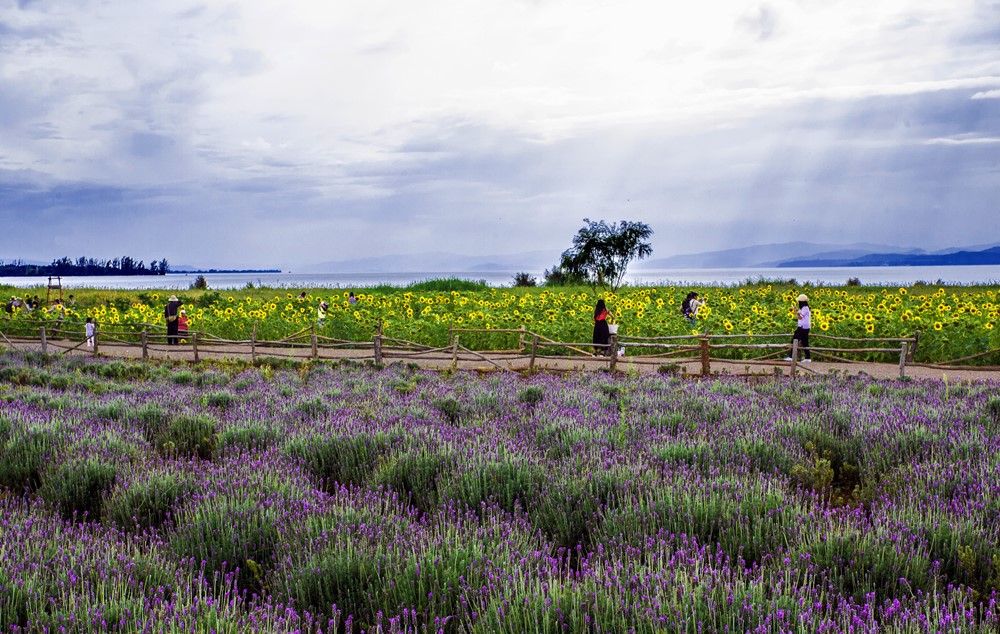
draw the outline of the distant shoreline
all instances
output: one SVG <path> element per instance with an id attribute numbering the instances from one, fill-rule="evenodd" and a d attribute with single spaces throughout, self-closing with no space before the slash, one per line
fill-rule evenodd
<path id="1" fill-rule="evenodd" d="M 176 271 L 171 270 L 167 272 L 167 275 L 179 275 L 202 274 L 244 274 L 267 273 L 282 273 L 283 271 L 279 269 L 208 269 L 204 270 Z"/>

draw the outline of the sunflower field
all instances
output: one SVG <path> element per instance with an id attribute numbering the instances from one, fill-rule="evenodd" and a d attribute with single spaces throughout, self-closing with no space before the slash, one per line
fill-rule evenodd
<path id="1" fill-rule="evenodd" d="M 680 315 L 680 304 L 691 287 L 625 287 L 614 293 L 584 288 L 478 288 L 474 290 L 422 290 L 416 287 L 364 289 L 356 293 L 357 303 L 348 303 L 348 290 L 311 289 L 301 298 L 298 292 L 261 288 L 232 291 L 177 291 L 190 320 L 190 328 L 230 340 L 247 340 L 255 330 L 259 340 L 277 340 L 314 327 L 320 336 L 369 342 L 381 322 L 384 336 L 435 346 L 448 345 L 450 328 L 495 331 L 520 328 L 560 342 L 583 343 L 591 341 L 593 304 L 601 297 L 605 300 L 623 337 L 651 337 L 702 333 L 764 335 L 791 333 L 795 326 L 796 296 L 803 292 L 810 296 L 813 334 L 857 338 L 906 337 L 921 332 L 916 361 L 942 361 L 967 357 L 1000 348 L 1000 293 L 996 287 L 802 287 L 783 284 L 751 284 L 697 289 L 705 303 L 694 326 Z M 171 292 L 99 290 L 77 290 L 78 304 L 63 314 L 64 324 L 77 324 L 92 316 L 104 332 L 140 332 L 150 324 L 163 326 L 163 307 Z M 495 332 L 462 332 L 461 344 L 477 350 L 506 349 L 517 343 L 517 335 Z M 30 312 L 1 313 L 0 333 L 31 332 L 28 321 L 59 319 L 55 311 L 38 310 Z M 323 325 L 317 325 L 317 307 L 322 300 L 330 304 Z M 996 354 L 973 360 L 980 364 L 996 364 Z M 7 295 L 20 290 L 7 288 Z"/>

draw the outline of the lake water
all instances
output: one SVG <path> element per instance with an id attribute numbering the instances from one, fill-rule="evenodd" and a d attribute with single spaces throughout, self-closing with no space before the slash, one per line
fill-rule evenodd
<path id="1" fill-rule="evenodd" d="M 984 266 L 874 267 L 776 268 L 631 270 L 625 280 L 631 285 L 734 285 L 750 280 L 789 280 L 816 285 L 844 285 L 849 278 L 857 278 L 865 285 L 909 285 L 917 282 L 974 285 L 1000 285 L 1000 265 Z M 204 274 L 210 289 L 224 290 L 245 288 L 248 284 L 286 289 L 321 288 L 355 289 L 385 284 L 400 286 L 433 279 L 456 278 L 485 282 L 493 287 L 511 287 L 516 270 L 506 271 L 367 273 L 360 274 L 236 273 Z M 76 288 L 187 290 L 198 275 L 177 273 L 164 276 L 99 276 L 63 277 L 62 284 L 64 291 Z M 0 284 L 23 288 L 46 287 L 48 277 L 0 277 Z M 541 282 L 543 272 L 528 271 Z"/>

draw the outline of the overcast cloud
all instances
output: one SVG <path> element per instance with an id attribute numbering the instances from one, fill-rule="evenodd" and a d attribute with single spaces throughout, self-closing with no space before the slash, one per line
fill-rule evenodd
<path id="1" fill-rule="evenodd" d="M 779 0 L 759 3 L 727 0 L 699 4 L 645 0 L 365 0 L 211 1 L 163 0 L 0 0 L 0 260 L 129 255 L 205 266 L 294 268 L 316 262 L 385 254 L 436 251 L 471 254 L 551 250 L 553 264 L 585 217 L 646 221 L 654 230 L 654 257 L 791 240 L 831 243 L 873 242 L 931 249 L 1000 241 L 1000 1 Z"/>

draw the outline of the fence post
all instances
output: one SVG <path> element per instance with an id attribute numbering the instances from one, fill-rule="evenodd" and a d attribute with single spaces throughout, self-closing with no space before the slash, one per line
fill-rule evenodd
<path id="1" fill-rule="evenodd" d="M 899 374 L 900 378 L 905 378 L 905 367 L 907 358 L 908 350 L 908 346 L 907 342 L 902 342 L 900 358 L 899 365 Z"/>
<path id="2" fill-rule="evenodd" d="M 799 340 L 794 338 L 792 342 L 791 359 L 789 377 L 795 377 L 796 375 L 797 359 Z"/>
<path id="3" fill-rule="evenodd" d="M 148 360 L 147 336 L 147 330 L 144 329 L 141 333 L 142 360 L 144 361 Z"/>
<path id="4" fill-rule="evenodd" d="M 193 354 L 194 362 L 197 363 L 199 362 L 198 339 L 198 331 L 191 332 L 191 337 Z"/>
<path id="5" fill-rule="evenodd" d="M 377 331 L 374 338 L 373 348 L 374 350 L 375 363 L 377 366 L 381 366 L 383 361 L 382 358 L 382 337 L 380 331 Z"/>
<path id="6" fill-rule="evenodd" d="M 99 334 L 99 330 L 95 325 L 94 335 L 94 339 L 93 352 L 94 356 L 98 356 L 99 341 L 100 337 Z"/>
<path id="7" fill-rule="evenodd" d="M 710 375 L 710 359 L 709 340 L 707 335 L 702 335 L 700 339 L 700 347 L 701 367 L 702 365 L 701 373 L 704 377 Z"/>
<path id="8" fill-rule="evenodd" d="M 251 360 L 253 364 L 256 359 L 256 341 L 257 321 L 255 320 L 252 331 L 251 336 Z"/>
<path id="9" fill-rule="evenodd" d="M 532 339 L 531 354 L 529 365 L 529 371 L 533 373 L 537 353 L 538 343 L 538 335 L 534 334 Z"/>
<path id="10" fill-rule="evenodd" d="M 609 347 L 608 351 L 610 355 L 609 364 L 609 369 L 612 373 L 616 370 L 617 360 L 617 334 L 612 334 L 609 338 Z"/>
<path id="11" fill-rule="evenodd" d="M 44 355 L 47 351 L 47 343 L 46 330 L 44 326 L 40 327 L 41 350 Z"/>
<path id="12" fill-rule="evenodd" d="M 459 340 L 459 336 L 456 334 L 453 335 L 452 352 L 452 368 L 453 370 L 457 368 L 458 356 Z"/>
<path id="13" fill-rule="evenodd" d="M 920 330 L 915 330 L 913 337 L 913 345 L 908 349 L 907 354 L 907 361 L 912 362 L 919 342 Z"/>
<path id="14" fill-rule="evenodd" d="M 313 359 L 318 359 L 318 340 L 317 336 L 314 330 L 311 336 L 311 352 Z"/>

